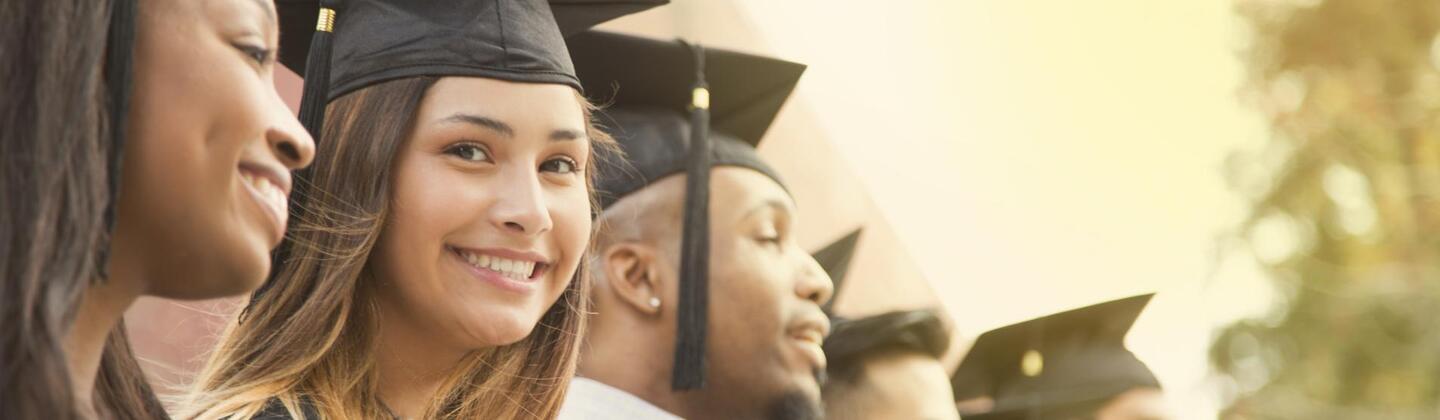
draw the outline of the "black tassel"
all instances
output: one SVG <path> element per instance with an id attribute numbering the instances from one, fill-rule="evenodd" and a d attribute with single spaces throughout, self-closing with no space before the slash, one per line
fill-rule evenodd
<path id="1" fill-rule="evenodd" d="M 333 32 L 338 0 L 321 0 L 316 30 L 312 36 L 304 77 L 302 98 L 298 115 L 298 119 L 316 141 L 320 141 L 323 129 L 325 109 L 328 102 L 328 92 Z"/>
<path id="2" fill-rule="evenodd" d="M 338 16 L 339 0 L 321 0 L 317 16 L 317 25 L 311 39 L 306 64 L 301 102 L 297 118 L 317 143 L 322 141 L 325 111 L 328 104 L 328 93 L 334 25 Z M 282 242 L 272 253 L 272 261 L 271 270 L 266 281 L 252 294 L 248 304 L 241 311 L 236 321 L 242 323 L 247 319 L 250 308 L 266 293 L 273 288 L 278 274 L 288 258 L 292 244 L 287 240 Z M 294 183 L 290 197 L 290 205 L 294 208 L 301 206 L 306 196 L 305 169 L 294 174 Z"/>
<path id="3" fill-rule="evenodd" d="M 111 5 L 105 62 L 105 78 L 111 142 L 107 158 L 107 186 L 109 192 L 103 213 L 105 237 L 100 244 L 96 263 L 99 275 L 102 279 L 108 278 L 108 263 L 110 240 L 114 232 L 116 210 L 120 188 L 124 150 L 133 67 L 133 53 L 136 19 L 136 0 L 114 0 Z"/>
<path id="4" fill-rule="evenodd" d="M 687 44 L 694 57 L 696 75 L 692 95 L 690 122 L 691 128 L 688 161 L 679 291 L 677 336 L 672 383 L 672 390 L 690 390 L 703 388 L 705 383 L 706 357 L 705 352 L 708 327 L 708 293 L 709 225 L 708 210 L 711 161 L 711 145 L 708 137 L 709 113 L 709 96 L 705 76 L 704 49 L 697 45 Z"/>

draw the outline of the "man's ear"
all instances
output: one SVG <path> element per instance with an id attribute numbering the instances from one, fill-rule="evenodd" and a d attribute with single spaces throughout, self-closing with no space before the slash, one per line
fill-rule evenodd
<path id="1" fill-rule="evenodd" d="M 655 248 L 641 243 L 618 243 L 606 248 L 602 256 L 603 268 L 609 291 L 620 301 L 646 316 L 658 316 L 665 305 L 663 301 L 667 284 L 662 256 Z"/>

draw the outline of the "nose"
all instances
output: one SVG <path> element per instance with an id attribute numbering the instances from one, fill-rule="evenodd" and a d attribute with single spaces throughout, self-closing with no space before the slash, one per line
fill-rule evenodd
<path id="1" fill-rule="evenodd" d="M 807 253 L 802 252 L 802 267 L 799 274 L 799 278 L 795 286 L 795 294 L 802 299 L 810 301 L 822 306 L 833 297 L 834 287 L 832 280 L 815 259 Z"/>
<path id="2" fill-rule="evenodd" d="M 296 116 L 292 114 L 276 92 L 271 95 L 270 106 L 269 128 L 266 133 L 268 147 L 281 163 L 291 170 L 296 170 L 306 167 L 312 162 L 315 152 L 315 141 L 299 122 Z"/>
<path id="3" fill-rule="evenodd" d="M 496 196 L 489 212 L 490 222 L 500 230 L 526 236 L 535 236 L 548 231 L 554 226 L 544 199 L 544 195 L 536 170 L 520 165 L 513 165 L 514 169 L 507 171 L 514 175 L 503 177 L 492 191 Z"/>

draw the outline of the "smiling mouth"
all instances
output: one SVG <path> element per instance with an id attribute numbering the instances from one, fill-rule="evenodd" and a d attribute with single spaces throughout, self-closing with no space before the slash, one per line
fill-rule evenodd
<path id="1" fill-rule="evenodd" d="M 827 364 L 827 359 L 823 349 L 823 344 L 826 333 L 822 328 L 816 328 L 803 327 L 791 331 L 788 337 L 795 342 L 795 343 L 810 361 L 813 369 L 824 370 Z"/>
<path id="2" fill-rule="evenodd" d="M 478 269 L 491 271 L 509 279 L 523 282 L 537 279 L 548 268 L 549 264 L 540 262 L 505 258 L 489 254 L 481 253 L 450 247 L 450 251 L 458 256 L 469 265 Z"/>
<path id="3" fill-rule="evenodd" d="M 283 237 L 288 217 L 288 195 L 282 187 L 274 183 L 269 177 L 241 166 L 237 171 L 241 180 L 254 198 L 261 206 L 276 225 L 275 229 L 278 233 L 278 237 Z"/>
<path id="4" fill-rule="evenodd" d="M 802 342 L 819 346 L 823 344 L 824 334 L 820 331 L 815 329 L 805 328 L 791 334 L 791 338 Z"/>

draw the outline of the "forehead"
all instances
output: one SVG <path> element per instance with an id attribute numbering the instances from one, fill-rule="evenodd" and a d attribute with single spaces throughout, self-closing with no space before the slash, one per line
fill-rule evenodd
<path id="1" fill-rule="evenodd" d="M 773 179 L 755 170 L 740 167 L 722 166 L 711 171 L 711 219 L 721 218 L 734 219 L 743 218 L 751 214 L 762 214 L 773 211 L 792 215 L 796 212 L 793 199 L 783 187 Z"/>
<path id="2" fill-rule="evenodd" d="M 153 5 L 159 7 L 141 7 L 144 11 L 154 10 L 184 13 L 199 13 L 216 20 L 226 20 L 233 19 L 238 16 L 257 16 L 271 23 L 276 23 L 276 14 L 274 5 L 271 1 L 261 0 L 203 0 L 199 1 L 187 0 L 151 0 L 142 6 L 149 6 Z"/>
<path id="3" fill-rule="evenodd" d="M 425 124 L 449 117 L 458 113 L 482 116 L 504 122 L 523 132 L 528 129 L 549 131 L 555 129 L 568 129 L 584 132 L 583 110 L 575 90 L 567 86 L 556 84 L 513 82 L 495 79 L 472 77 L 442 77 L 427 92 L 421 103 L 417 122 Z"/>

